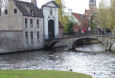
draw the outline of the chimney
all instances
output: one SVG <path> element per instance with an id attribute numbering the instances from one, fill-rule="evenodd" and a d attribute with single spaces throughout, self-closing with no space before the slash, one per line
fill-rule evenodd
<path id="1" fill-rule="evenodd" d="M 72 9 L 68 9 L 68 12 L 69 16 L 72 16 Z"/>
<path id="2" fill-rule="evenodd" d="M 32 3 L 37 6 L 37 1 L 35 0 L 31 0 L 31 4 Z"/>

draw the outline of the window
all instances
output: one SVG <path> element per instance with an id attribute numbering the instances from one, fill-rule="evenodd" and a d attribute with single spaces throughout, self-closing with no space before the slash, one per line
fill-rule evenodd
<path id="1" fill-rule="evenodd" d="M 26 43 L 28 43 L 28 32 L 26 30 L 25 35 Z"/>
<path id="2" fill-rule="evenodd" d="M 52 10 L 50 10 L 50 15 L 52 15 Z"/>
<path id="3" fill-rule="evenodd" d="M 17 13 L 17 9 L 14 9 L 14 13 Z"/>
<path id="4" fill-rule="evenodd" d="M 5 10 L 5 14 L 8 14 L 8 10 L 6 8 Z"/>
<path id="5" fill-rule="evenodd" d="M 31 42 L 32 44 L 33 42 L 33 32 L 30 32 Z"/>
<path id="6" fill-rule="evenodd" d="M 28 19 L 26 17 L 25 19 L 25 28 L 27 28 L 28 23 Z"/>
<path id="7" fill-rule="evenodd" d="M 39 43 L 39 31 L 37 31 L 37 40 Z"/>
<path id="8" fill-rule="evenodd" d="M 33 15 L 33 10 L 30 10 L 31 14 L 32 17 Z"/>
<path id="9" fill-rule="evenodd" d="M 0 17 L 1 15 L 1 7 L 0 9 Z"/>
<path id="10" fill-rule="evenodd" d="M 37 28 L 39 28 L 39 19 L 37 19 Z"/>
<path id="11" fill-rule="evenodd" d="M 33 28 L 33 19 L 30 19 L 30 28 Z"/>

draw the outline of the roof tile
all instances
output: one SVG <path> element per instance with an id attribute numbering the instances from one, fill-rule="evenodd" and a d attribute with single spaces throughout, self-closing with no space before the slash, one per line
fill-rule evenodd
<path id="1" fill-rule="evenodd" d="M 24 16 L 27 16 L 38 17 L 42 18 L 43 16 L 43 14 L 37 6 L 32 3 L 21 1 L 15 1 L 14 3 Z M 33 15 L 31 15 L 31 11 L 33 11 Z"/>

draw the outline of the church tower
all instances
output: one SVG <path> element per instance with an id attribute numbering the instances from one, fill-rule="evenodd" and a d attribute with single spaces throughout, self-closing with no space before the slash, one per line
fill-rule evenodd
<path id="1" fill-rule="evenodd" d="M 96 9 L 96 0 L 89 0 L 89 9 Z"/>

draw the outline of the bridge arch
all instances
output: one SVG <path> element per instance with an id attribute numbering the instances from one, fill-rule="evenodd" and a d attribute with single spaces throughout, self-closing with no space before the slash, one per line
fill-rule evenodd
<path id="1" fill-rule="evenodd" d="M 114 43 L 110 46 L 109 50 L 111 51 L 115 51 L 115 43 Z"/>
<path id="2" fill-rule="evenodd" d="M 56 44 L 61 43 L 63 47 L 64 46 L 67 46 L 67 43 L 62 40 L 54 40 L 50 41 L 50 42 L 46 44 L 46 47 L 49 49 L 53 48 Z"/>
<path id="3" fill-rule="evenodd" d="M 96 38 L 92 37 L 84 37 L 77 39 L 74 41 L 73 40 L 72 46 L 72 50 L 76 50 L 74 49 L 78 46 L 85 45 L 90 45 L 98 43 L 102 43 L 100 44 L 104 45 L 102 41 Z"/>

